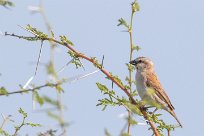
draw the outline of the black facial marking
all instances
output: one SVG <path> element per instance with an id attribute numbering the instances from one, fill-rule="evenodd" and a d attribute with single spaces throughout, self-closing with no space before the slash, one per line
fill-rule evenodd
<path id="1" fill-rule="evenodd" d="M 137 64 L 136 60 L 133 60 L 129 62 L 130 64 L 135 65 Z"/>
<path id="2" fill-rule="evenodd" d="M 144 62 L 142 60 L 138 60 L 137 64 L 140 63 Z"/>

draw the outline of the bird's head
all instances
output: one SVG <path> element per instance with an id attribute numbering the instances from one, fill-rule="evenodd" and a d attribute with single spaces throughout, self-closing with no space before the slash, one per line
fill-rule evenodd
<path id="1" fill-rule="evenodd" d="M 152 61 L 148 58 L 144 57 L 140 57 L 136 58 L 136 59 L 129 62 L 131 64 L 135 66 L 137 70 L 137 71 L 141 71 L 152 70 L 154 69 L 154 65 Z"/>

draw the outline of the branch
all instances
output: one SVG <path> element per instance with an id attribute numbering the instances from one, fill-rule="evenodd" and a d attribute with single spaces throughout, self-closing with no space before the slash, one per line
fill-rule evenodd
<path id="1" fill-rule="evenodd" d="M 15 94 L 19 94 L 29 92 L 33 92 L 31 91 L 42 89 L 40 88 L 51 87 L 55 87 L 59 85 L 60 84 L 62 83 L 53 84 L 51 83 L 47 83 L 46 84 L 30 89 L 23 89 L 16 91 L 10 92 L 3 94 L 0 93 L 0 96 L 10 95 Z"/>
<path id="2" fill-rule="evenodd" d="M 35 36 L 31 37 L 32 36 L 27 37 L 29 36 L 20 36 L 13 33 L 14 34 L 10 34 L 6 32 L 5 31 L 5 36 L 9 36 L 16 37 L 20 39 L 24 39 L 28 40 L 36 38 L 36 40 L 40 40 Z"/>

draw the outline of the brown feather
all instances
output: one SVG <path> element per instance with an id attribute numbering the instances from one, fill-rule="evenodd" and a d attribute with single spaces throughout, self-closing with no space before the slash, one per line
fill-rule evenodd
<path id="1" fill-rule="evenodd" d="M 146 75 L 147 80 L 146 81 L 146 86 L 155 90 L 156 95 L 163 101 L 168 104 L 168 107 L 172 110 L 174 110 L 175 109 L 172 104 L 169 98 L 163 89 L 157 77 L 154 73 L 155 72 L 147 72 Z"/>

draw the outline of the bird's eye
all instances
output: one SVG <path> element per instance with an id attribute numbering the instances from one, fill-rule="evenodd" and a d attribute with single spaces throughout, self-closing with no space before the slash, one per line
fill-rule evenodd
<path id="1" fill-rule="evenodd" d="M 138 63 L 141 63 L 142 61 L 143 60 L 139 60 Z"/>

